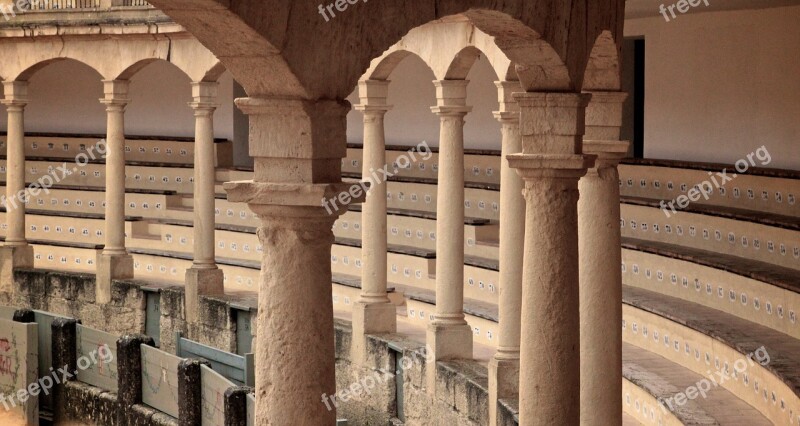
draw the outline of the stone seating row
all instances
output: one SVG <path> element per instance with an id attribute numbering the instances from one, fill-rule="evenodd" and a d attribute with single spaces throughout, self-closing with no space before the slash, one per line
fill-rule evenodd
<path id="1" fill-rule="evenodd" d="M 800 221 L 765 223 L 741 220 L 725 215 L 700 214 L 690 210 L 668 217 L 657 207 L 625 199 L 622 209 L 622 219 L 621 223 L 623 235 L 684 244 L 747 258 L 755 258 L 781 266 L 800 268 Z M 436 185 L 410 182 L 389 182 L 388 198 L 392 215 L 401 216 L 435 217 L 435 207 Z M 467 188 L 465 206 L 469 223 L 484 223 L 488 220 L 497 220 L 499 212 L 497 191 Z M 218 222 L 231 225 L 258 226 L 258 221 L 246 205 L 229 203 L 223 200 L 218 200 L 219 209 Z M 467 237 L 467 247 L 471 241 L 476 245 L 474 256 L 487 257 L 489 253 L 480 246 L 485 245 L 488 250 L 497 244 L 496 230 L 496 225 L 481 232 L 480 238 Z M 170 205 L 176 212 L 155 216 L 163 218 L 190 220 L 192 199 L 188 197 L 171 197 Z M 129 208 L 129 214 L 148 217 L 143 210 L 162 207 L 163 203 L 131 200 L 125 201 Z M 40 194 L 33 202 L 39 206 L 46 203 L 47 194 Z M 95 193 L 96 200 L 86 201 L 89 210 L 103 198 Z M 412 231 L 415 236 L 425 233 L 430 234 L 417 227 Z M 81 199 L 74 199 L 77 208 L 85 202 Z M 154 186 L 140 185 L 152 191 Z M 404 234 L 411 229 L 406 226 Z M 65 199 L 60 205 L 70 201 Z M 51 204 L 55 201 L 50 197 Z"/>
<path id="2" fill-rule="evenodd" d="M 620 218 L 621 236 L 671 244 L 759 261 L 786 268 L 800 269 L 800 219 L 794 226 L 790 223 L 780 224 L 770 224 L 736 219 L 728 217 L 685 211 L 667 218 L 659 208 L 647 205 L 632 204 L 623 199 Z"/>
<path id="3" fill-rule="evenodd" d="M 630 203 L 626 201 L 621 208 L 621 225 L 623 236 L 666 242 L 705 249 L 746 258 L 753 258 L 784 267 L 800 268 L 800 230 L 788 223 L 778 226 L 686 211 L 668 218 L 656 207 Z M 398 211 L 390 210 L 390 220 L 407 223 L 390 227 L 390 241 L 399 245 L 419 246 L 421 239 L 426 241 L 421 247 L 432 249 L 435 244 L 430 233 L 435 231 L 435 224 L 422 218 L 435 218 L 435 202 L 421 205 L 411 199 L 420 199 L 423 192 L 432 195 L 436 188 L 432 185 L 402 182 L 389 182 L 390 196 L 394 196 Z M 192 198 L 167 192 L 160 194 L 147 194 L 129 193 L 126 198 L 126 214 L 152 218 L 192 221 Z M 96 213 L 103 213 L 104 193 L 97 191 L 77 191 L 65 189 L 53 189 L 46 193 L 40 193 L 30 199 L 29 208 L 45 210 Z M 497 226 L 486 222 L 497 214 L 481 219 L 468 219 L 465 247 L 469 256 L 488 258 L 497 248 Z M 217 223 L 234 226 L 258 226 L 258 220 L 245 204 L 217 199 Z M 360 222 L 350 219 L 358 214 L 354 211 L 345 214 L 339 222 L 338 234 L 348 238 L 359 238 Z M 494 191 L 474 190 L 479 204 L 496 203 L 498 194 Z M 471 226 L 472 222 L 483 226 Z"/>
<path id="4" fill-rule="evenodd" d="M 793 171 L 756 168 L 750 162 L 745 173 L 737 173 L 734 166 L 728 165 L 661 160 L 626 159 L 619 167 L 621 196 L 671 201 L 708 181 L 713 188 L 707 192 L 708 198 L 702 196 L 691 204 L 716 206 L 772 214 L 794 218 L 800 217 L 800 174 Z M 417 154 L 412 159 L 408 151 L 411 147 L 387 146 L 388 171 L 401 179 L 436 180 L 438 169 L 438 153 L 436 149 L 424 156 Z M 496 190 L 500 185 L 499 151 L 475 151 L 465 150 L 465 180 L 468 185 L 475 185 Z M 342 162 L 342 173 L 350 177 L 360 177 L 362 172 L 362 150 L 360 145 L 349 145 L 347 156 Z M 724 168 L 724 177 L 720 177 Z"/>
<path id="5" fill-rule="evenodd" d="M 130 164 L 134 163 L 157 164 L 175 166 L 184 165 L 189 166 L 194 164 L 194 138 L 133 136 L 127 136 L 125 143 L 125 159 Z M 36 133 L 25 134 L 25 146 L 24 150 L 26 158 L 74 160 L 78 155 L 96 153 L 91 159 L 102 161 L 102 147 L 97 151 L 97 145 L 100 140 L 105 140 L 105 135 L 80 135 Z M 217 139 L 214 144 L 217 167 L 231 167 L 233 155 L 232 142 L 224 139 Z M 6 134 L 0 134 L 0 156 L 6 156 Z"/>
<path id="6" fill-rule="evenodd" d="M 40 241 L 32 240 L 30 242 L 34 249 L 34 268 L 39 269 L 89 273 L 94 274 L 96 270 L 96 258 L 102 246 L 98 245 L 74 243 L 61 243 L 50 241 Z M 185 271 L 192 266 L 191 256 L 177 254 L 161 251 L 153 251 L 136 249 L 129 250 L 134 259 L 134 275 L 136 279 L 158 283 L 181 284 L 185 278 Z M 241 262 L 234 264 L 226 264 L 223 258 L 219 265 L 225 274 L 225 284 L 226 294 L 248 294 L 254 297 L 257 292 L 260 270 L 257 265 L 253 264 L 246 266 Z"/>
<path id="7" fill-rule="evenodd" d="M 106 181 L 105 164 L 97 163 L 80 164 L 66 161 L 59 162 L 48 160 L 26 160 L 25 180 L 28 185 L 38 181 L 40 187 L 49 187 L 55 184 L 65 187 L 87 188 L 97 190 L 105 188 Z M 125 190 L 170 191 L 183 194 L 193 194 L 194 170 L 189 167 L 172 167 L 129 165 L 126 168 Z M 6 169 L 6 159 L 1 159 L 0 164 L 0 180 L 5 181 Z M 217 193 L 225 194 L 220 183 L 217 187 Z"/>
<path id="8" fill-rule="evenodd" d="M 625 286 L 623 311 L 623 411 L 645 424 L 729 424 L 733 421 L 759 425 L 778 424 L 798 424 L 800 416 L 800 383 L 797 379 L 800 371 L 800 346 L 797 341 L 767 328 L 716 310 L 660 294 Z M 469 307 L 470 301 L 465 301 L 466 320 L 474 330 L 474 342 L 489 346 L 496 345 L 496 317 L 475 315 L 475 311 L 488 312 L 480 307 Z M 436 303 L 423 297 L 411 297 L 408 302 L 408 321 L 424 328 L 430 322 Z M 705 398 L 697 396 L 697 387 L 706 387 L 708 381 Z"/>
<path id="9" fill-rule="evenodd" d="M 646 290 L 623 286 L 623 341 L 665 358 L 711 380 L 712 372 L 718 386 L 727 390 L 757 410 L 773 424 L 799 424 L 800 416 L 800 343 L 795 339 L 788 339 L 782 333 L 720 311 Z M 709 393 L 715 392 L 717 386 L 712 381 Z M 706 399 L 698 397 L 696 401 L 702 404 Z M 681 400 L 675 398 L 673 406 Z"/>
<path id="10" fill-rule="evenodd" d="M 191 256 L 193 240 L 191 221 L 184 221 L 180 224 L 162 223 L 132 218 L 127 224 L 128 246 L 134 249 L 179 253 L 187 259 Z M 435 289 L 435 245 L 423 247 L 427 252 L 409 243 L 389 248 L 389 282 L 428 291 Z M 71 218 L 63 226 L 53 222 L 53 217 L 36 214 L 29 214 L 28 237 L 34 240 L 47 240 L 65 243 L 74 241 L 77 234 L 84 242 L 99 245 L 103 244 L 104 223 L 101 216 L 78 218 Z M 358 212 L 348 212 L 334 229 L 341 244 L 335 245 L 331 255 L 332 269 L 337 274 L 359 278 L 361 274 L 361 252 L 358 242 L 358 233 L 340 233 L 346 222 L 351 229 L 359 223 Z M 252 261 L 257 269 L 261 255 L 261 248 L 254 234 L 255 228 L 239 226 L 234 230 L 221 226 L 217 233 L 217 253 L 220 258 Z M 465 292 L 468 298 L 497 300 L 497 255 L 495 250 L 479 263 L 467 256 L 465 268 Z M 715 255 L 716 262 L 707 265 L 697 264 L 697 259 L 691 259 L 674 268 L 675 280 L 700 283 L 742 280 L 748 268 L 733 268 L 732 273 L 725 271 Z M 798 287 L 782 288 L 783 283 L 790 282 L 787 277 L 772 279 L 756 276 L 745 292 L 751 295 L 751 305 L 758 300 L 780 300 L 769 294 L 775 291 L 788 292 L 781 300 L 797 298 Z M 792 320 L 798 310 L 797 302 L 781 303 L 780 315 L 781 321 L 766 321 L 768 325 L 797 337 L 797 328 Z M 643 269 L 642 276 L 657 277 L 665 281 L 671 278 L 669 271 L 660 265 L 670 260 L 668 255 L 651 257 L 649 267 L 632 266 L 623 261 L 623 271 Z M 429 232 L 435 230 L 435 221 L 421 222 Z M 625 250 L 623 258 L 638 256 L 634 251 Z M 182 281 L 182 275 L 175 271 L 171 280 Z M 394 216 L 389 216 L 389 234 L 392 234 Z M 695 297 L 693 301 L 704 304 L 711 303 L 700 297 Z M 770 315 L 772 308 L 765 308 L 758 316 Z M 684 272 L 695 269 L 702 270 L 693 276 Z M 672 253 L 679 254 L 684 247 L 673 247 Z M 469 235 L 464 249 L 469 253 Z M 751 319 L 744 312 L 736 314 Z M 0 229 L 4 229 L 4 221 L 0 221 Z M 640 244 L 653 244 L 647 241 L 639 241 Z"/>

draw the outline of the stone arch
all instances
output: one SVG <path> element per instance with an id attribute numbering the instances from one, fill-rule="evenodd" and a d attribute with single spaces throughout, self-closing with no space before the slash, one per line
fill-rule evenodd
<path id="1" fill-rule="evenodd" d="M 481 50 L 474 46 L 467 46 L 455 55 L 445 74 L 444 79 L 449 80 L 465 80 L 471 69 L 482 54 Z"/>
<path id="2" fill-rule="evenodd" d="M 557 88 L 565 91 L 570 85 L 567 70 L 551 49 L 535 43 L 522 48 L 516 46 L 517 41 L 511 42 L 507 50 L 522 60 L 526 58 L 535 58 L 541 62 L 534 62 L 535 66 L 520 68 L 496 42 L 496 38 L 489 35 L 476 26 L 470 18 L 459 15 L 428 23 L 413 29 L 373 62 L 363 78 L 376 78 L 387 74 L 385 68 L 395 66 L 404 58 L 405 52 L 413 52 L 423 60 L 432 70 L 437 79 L 465 79 L 475 61 L 482 55 L 486 57 L 500 80 L 517 81 L 521 74 L 532 90 L 544 90 L 548 88 Z M 538 38 L 534 33 L 524 33 L 527 37 Z"/>
<path id="3" fill-rule="evenodd" d="M 222 61 L 251 96 L 298 97 L 309 99 L 342 99 L 351 93 L 371 61 L 416 27 L 452 16 L 466 16 L 479 29 L 489 35 L 515 64 L 523 87 L 528 90 L 576 91 L 580 89 L 587 56 L 587 28 L 617 28 L 624 9 L 624 0 L 541 0 L 534 3 L 481 0 L 446 1 L 436 0 L 410 0 L 403 2 L 358 2 L 328 21 L 317 14 L 319 2 L 310 0 L 276 0 L 267 6 L 260 0 L 243 0 L 232 3 L 215 0 L 199 0 L 190 4 L 182 0 L 152 0 L 153 4 L 181 24 Z"/>
<path id="4" fill-rule="evenodd" d="M 99 76 L 103 78 L 102 74 L 92 65 L 80 59 L 68 57 L 58 57 L 44 60 L 33 64 L 22 70 L 12 78 L 8 80 L 21 81 L 28 81 L 39 71 L 54 63 L 65 61 L 71 61 L 76 62 L 92 70 Z"/>
<path id="5" fill-rule="evenodd" d="M 430 71 L 435 75 L 428 62 L 417 53 L 409 50 L 399 49 L 390 52 L 374 61 L 374 66 L 367 71 L 361 80 L 387 80 L 401 62 L 410 56 L 414 56 L 427 66 Z"/>
<path id="6" fill-rule="evenodd" d="M 597 38 L 590 52 L 583 80 L 582 90 L 587 91 L 616 91 L 620 90 L 621 85 L 619 49 L 610 31 L 604 30 Z"/>

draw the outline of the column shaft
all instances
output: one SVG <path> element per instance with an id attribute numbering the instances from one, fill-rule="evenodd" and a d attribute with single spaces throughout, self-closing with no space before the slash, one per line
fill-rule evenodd
<path id="1" fill-rule="evenodd" d="M 472 108 L 465 105 L 468 80 L 442 80 L 434 82 L 437 94 L 437 106 L 431 108 L 440 118 L 440 127 L 437 193 L 436 246 L 436 288 L 435 292 L 436 314 L 427 331 L 427 342 L 432 354 L 428 358 L 429 363 L 426 369 L 428 392 L 435 396 L 436 382 L 436 361 L 451 359 L 471 359 L 473 354 L 473 340 L 472 331 L 464 316 L 464 146 L 463 134 L 464 117 Z"/>
<path id="2" fill-rule="evenodd" d="M 463 113 L 451 115 L 442 115 L 440 122 L 439 168 L 437 186 L 436 259 L 436 321 L 441 323 L 464 324 L 463 302 L 464 296 L 464 155 L 463 140 Z"/>
<path id="3" fill-rule="evenodd" d="M 185 304 L 187 321 L 194 323 L 200 321 L 200 295 L 217 295 L 224 294 L 224 273 L 217 265 L 215 259 L 215 206 L 216 200 L 215 187 L 216 177 L 215 168 L 216 164 L 214 140 L 213 115 L 216 108 L 217 88 L 219 84 L 211 82 L 194 82 L 192 85 L 193 101 L 188 104 L 193 109 L 195 118 L 195 138 L 193 198 L 193 227 L 194 239 L 193 264 L 186 272 L 186 293 Z"/>
<path id="4" fill-rule="evenodd" d="M 107 104 L 107 129 L 106 176 L 106 203 L 105 218 L 106 234 L 104 254 L 127 254 L 125 247 L 125 156 L 124 149 L 125 145 L 124 126 L 124 104 Z"/>
<path id="5" fill-rule="evenodd" d="M 523 257 L 525 226 L 525 200 L 522 194 L 524 186 L 523 181 L 513 168 L 509 167 L 506 155 L 521 153 L 518 123 L 504 123 L 502 128 L 503 136 L 501 167 L 500 212 L 500 242 L 499 246 L 500 260 L 499 280 L 500 284 L 499 307 L 499 331 L 498 356 L 518 359 L 519 355 Z"/>
<path id="6" fill-rule="evenodd" d="M 19 103 L 7 104 L 8 118 L 6 176 L 6 210 L 8 231 L 5 243 L 8 246 L 22 246 L 27 245 L 25 234 L 26 222 L 25 213 L 26 209 L 24 196 L 25 180 L 24 126 L 24 111 L 25 103 Z"/>
<path id="7" fill-rule="evenodd" d="M 616 167 L 599 169 L 591 169 L 587 175 L 580 180 L 579 222 L 580 260 L 580 315 L 581 425 L 622 424 L 622 339 L 621 332 L 622 308 L 620 232 L 620 212 L 618 176 Z"/>
<path id="8" fill-rule="evenodd" d="M 579 181 L 580 199 L 578 203 L 579 223 L 581 360 L 581 425 L 622 424 L 622 335 L 621 330 L 622 312 L 619 175 L 617 169 L 618 162 L 627 153 L 629 142 L 618 140 L 622 123 L 622 106 L 627 94 L 622 92 L 592 92 L 592 99 L 586 110 L 586 133 L 583 143 L 584 152 L 599 156 L 596 165 Z"/>
<path id="9" fill-rule="evenodd" d="M 386 168 L 386 159 L 383 112 L 365 112 L 364 121 L 363 167 L 362 178 L 370 182 L 370 189 L 367 197 L 362 207 L 362 257 L 364 261 L 362 277 L 362 288 L 360 301 L 364 303 L 388 303 L 387 290 L 387 213 L 386 182 L 382 180 L 375 181 L 370 178 L 374 172 Z"/>
<path id="10" fill-rule="evenodd" d="M 15 287 L 13 273 L 14 268 L 34 266 L 33 248 L 28 243 L 25 236 L 26 229 L 25 206 L 27 196 L 25 185 L 24 121 L 24 109 L 27 103 L 27 82 L 21 81 L 9 81 L 3 82 L 5 98 L 1 101 L 6 107 L 8 112 L 6 177 L 6 193 L 5 200 L 7 231 L 5 242 L 0 249 L 0 302 L 5 298 L 12 300 Z"/>
<path id="11" fill-rule="evenodd" d="M 107 121 L 106 151 L 105 155 L 106 191 L 105 221 L 106 229 L 104 249 L 97 256 L 96 302 L 100 304 L 111 302 L 111 288 L 113 280 L 133 278 L 133 257 L 127 253 L 125 246 L 125 147 L 124 114 L 127 103 L 128 81 L 112 80 L 103 82 L 105 95 L 100 102 L 106 105 Z"/>
<path id="12" fill-rule="evenodd" d="M 336 387 L 335 376 L 333 326 L 333 310 L 330 298 L 331 272 L 330 265 L 331 247 L 334 240 L 332 225 L 336 218 L 316 208 L 275 207 L 271 209 L 256 209 L 263 221 L 257 235 L 264 248 L 262 264 L 262 280 L 259 290 L 258 338 L 256 355 L 257 395 L 257 418 L 270 420 L 269 424 L 293 424 L 301 419 L 304 424 L 322 425 L 335 423 L 335 411 L 328 411 L 321 397 L 333 394 Z"/>
<path id="13" fill-rule="evenodd" d="M 497 401 L 502 398 L 517 398 L 519 393 L 520 322 L 521 318 L 523 258 L 525 223 L 525 201 L 522 192 L 524 186 L 523 181 L 514 168 L 510 167 L 507 159 L 508 155 L 521 153 L 522 147 L 519 129 L 519 109 L 511 95 L 515 91 L 520 92 L 521 88 L 518 82 L 495 82 L 499 90 L 500 111 L 495 112 L 495 116 L 501 124 L 502 139 L 501 162 L 499 245 L 499 267 L 498 339 L 497 350 L 489 365 L 489 422 L 491 426 L 497 425 Z"/>
<path id="14" fill-rule="evenodd" d="M 514 95 L 521 108 L 520 125 L 524 153 L 508 156 L 509 164 L 518 170 L 525 182 L 524 194 L 526 201 L 520 357 L 520 425 L 578 424 L 580 416 L 580 350 L 578 260 L 578 223 L 577 218 L 578 180 L 593 163 L 593 157 L 581 155 L 581 141 L 584 129 L 584 112 L 589 96 L 569 93 L 522 93 Z"/>
<path id="15" fill-rule="evenodd" d="M 205 103 L 197 98 L 191 105 L 194 110 L 195 122 L 194 205 L 194 255 L 193 268 L 204 269 L 217 269 L 215 259 L 215 155 L 213 121 L 213 114 L 215 106 Z"/>

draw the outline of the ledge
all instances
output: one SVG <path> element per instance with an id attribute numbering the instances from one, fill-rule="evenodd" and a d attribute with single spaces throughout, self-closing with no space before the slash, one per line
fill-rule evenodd
<path id="1" fill-rule="evenodd" d="M 800 275 L 796 270 L 754 260 L 688 247 L 670 244 L 623 237 L 622 242 L 622 248 L 644 252 L 694 263 L 728 272 L 770 284 L 793 292 L 800 293 Z"/>

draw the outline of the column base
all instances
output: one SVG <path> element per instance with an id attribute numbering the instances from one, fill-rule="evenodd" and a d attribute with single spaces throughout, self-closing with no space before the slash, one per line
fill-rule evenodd
<path id="1" fill-rule="evenodd" d="M 368 334 L 391 333 L 396 332 L 396 319 L 397 313 L 396 306 L 390 302 L 374 303 L 356 302 L 353 307 L 352 322 L 351 358 L 355 363 L 360 364 L 367 358 L 366 335 Z"/>
<path id="2" fill-rule="evenodd" d="M 34 258 L 33 247 L 29 245 L 20 245 L 18 246 L 0 246 L 0 293 L 7 293 L 9 298 L 13 298 L 14 290 L 14 285 L 13 270 L 16 268 L 32 268 L 34 265 Z"/>
<path id="3" fill-rule="evenodd" d="M 220 295 L 224 294 L 224 274 L 222 270 L 217 268 L 211 269 L 200 269 L 192 267 L 186 270 L 185 281 L 185 300 L 186 318 L 189 323 L 196 323 L 200 318 L 199 309 L 200 295 Z"/>
<path id="4" fill-rule="evenodd" d="M 436 361 L 455 359 L 472 359 L 473 355 L 473 336 L 471 327 L 465 322 L 460 324 L 438 323 L 434 322 L 428 325 L 426 342 L 428 346 L 427 350 L 432 352 L 432 354 L 427 354 L 428 363 L 426 366 L 426 376 L 429 394 L 434 396 L 436 387 Z"/>
<path id="5" fill-rule="evenodd" d="M 507 398 L 518 398 L 519 392 L 519 381 L 520 363 L 519 359 L 500 359 L 493 357 L 490 361 L 488 368 L 489 406 L 489 426 L 497 426 L 497 400 Z"/>
<path id="6" fill-rule="evenodd" d="M 96 264 L 97 268 L 96 279 L 96 303 L 100 304 L 109 303 L 111 300 L 111 285 L 113 280 L 118 279 L 133 279 L 133 257 L 129 254 L 105 254 L 101 252 L 97 254 Z"/>

